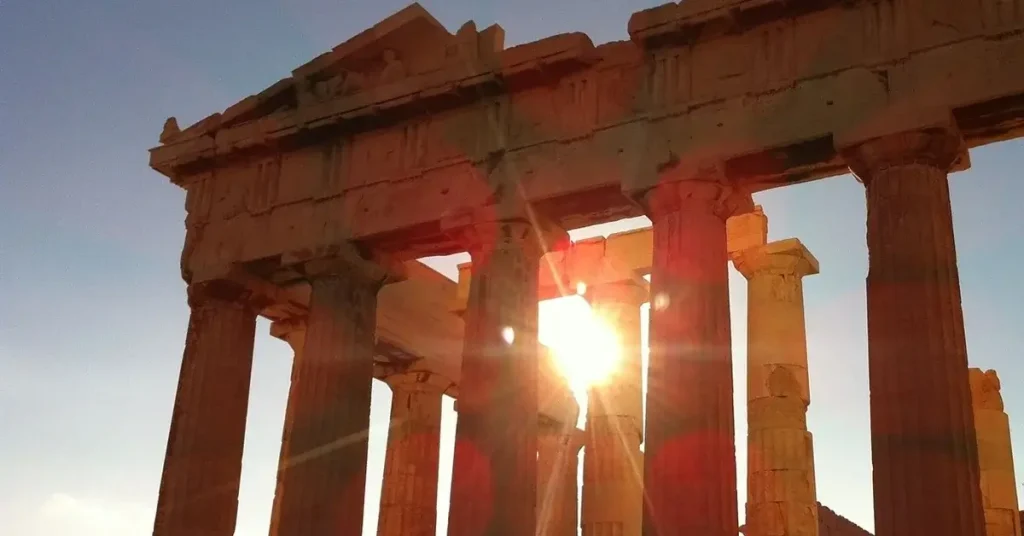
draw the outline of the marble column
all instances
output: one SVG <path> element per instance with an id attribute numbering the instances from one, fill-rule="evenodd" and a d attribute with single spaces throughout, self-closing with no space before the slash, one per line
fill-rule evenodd
<path id="1" fill-rule="evenodd" d="M 946 129 L 930 129 L 877 138 L 842 151 L 844 158 L 866 187 L 869 270 L 867 278 L 867 312 L 875 525 L 877 536 L 982 536 L 984 529 L 979 483 L 977 447 L 970 398 L 966 345 L 947 175 L 962 147 L 960 136 Z"/>
<path id="2" fill-rule="evenodd" d="M 807 427 L 806 414 L 810 399 L 802 277 L 818 273 L 818 262 L 798 239 L 788 239 L 746 249 L 733 255 L 735 267 L 748 281 L 747 368 L 748 462 L 746 517 L 746 536 L 815 536 L 819 533 L 812 439 Z"/>
<path id="3" fill-rule="evenodd" d="M 643 467 L 640 449 L 643 434 L 641 305 L 647 300 L 648 290 L 631 281 L 588 288 L 587 295 L 595 314 L 615 330 L 619 338 L 620 356 L 615 368 L 605 381 L 590 387 L 585 435 L 587 448 L 584 457 L 582 503 L 582 536 L 637 536 L 641 534 L 643 511 Z"/>
<path id="4" fill-rule="evenodd" d="M 240 476 L 250 385 L 256 317 L 257 313 L 245 289 L 229 281 L 213 281 L 189 285 L 188 296 L 191 313 L 171 423 L 154 524 L 154 536 L 232 536 L 235 530 Z"/>
<path id="5" fill-rule="evenodd" d="M 1000 392 L 1001 385 L 996 371 L 973 368 L 969 371 L 979 459 L 981 490 L 987 536 L 1021 536 L 1021 528 L 1009 423 Z"/>
<path id="6" fill-rule="evenodd" d="M 536 534 L 538 386 L 539 346 L 537 336 L 539 263 L 545 248 L 542 243 L 563 232 L 541 230 L 533 214 L 513 218 L 473 217 L 446 224 L 446 230 L 469 250 L 472 262 L 472 276 L 465 319 L 465 332 L 460 384 L 448 532 L 450 536 L 520 536 Z"/>
<path id="7" fill-rule="evenodd" d="M 289 401 L 299 395 L 292 393 L 302 385 L 295 382 L 296 375 L 301 365 L 301 357 L 306 334 L 306 318 L 292 318 L 285 321 L 278 321 L 271 324 L 270 331 L 271 336 L 285 341 L 291 348 L 293 352 L 293 357 L 290 380 Z M 272 508 L 269 535 L 274 536 L 281 535 L 280 527 L 281 501 L 283 497 L 282 490 L 282 470 L 286 465 L 286 455 L 290 450 L 290 435 L 291 427 L 287 424 L 295 421 L 293 415 L 296 408 L 296 404 L 287 404 L 279 457 L 278 474 Z"/>
<path id="8" fill-rule="evenodd" d="M 536 536 L 575 536 L 578 532 L 577 514 L 578 508 L 578 478 L 579 452 L 582 445 L 582 439 L 574 423 L 560 423 L 553 421 L 541 422 L 538 440 L 538 488 L 537 503 L 538 519 Z"/>
<path id="9" fill-rule="evenodd" d="M 294 365 L 278 477 L 276 527 L 279 535 L 328 536 L 362 533 L 362 526 L 371 388 L 375 339 L 377 294 L 388 274 L 379 265 L 362 259 L 354 248 L 344 248 L 331 258 L 306 262 L 303 268 L 312 286 L 308 317 L 302 351 Z"/>
<path id="10" fill-rule="evenodd" d="M 435 536 L 442 395 L 453 384 L 439 375 L 424 370 L 389 375 L 384 380 L 390 387 L 393 393 L 382 487 L 378 528 L 378 536 Z"/>
<path id="11" fill-rule="evenodd" d="M 726 228 L 726 218 L 754 208 L 750 196 L 733 190 L 718 180 L 687 180 L 673 183 L 663 183 L 645 195 L 645 207 L 653 223 L 653 257 L 651 287 L 650 348 L 645 439 L 645 493 L 644 534 L 648 536 L 691 535 L 736 536 L 738 529 L 733 392 Z"/>

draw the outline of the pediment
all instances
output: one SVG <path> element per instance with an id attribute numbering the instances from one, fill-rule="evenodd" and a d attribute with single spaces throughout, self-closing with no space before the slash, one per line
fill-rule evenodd
<path id="1" fill-rule="evenodd" d="M 479 33 L 472 21 L 466 23 L 454 35 L 418 3 L 413 3 L 339 45 L 293 70 L 291 76 L 281 80 L 258 94 L 249 96 L 234 104 L 222 113 L 214 114 L 180 130 L 173 117 L 168 119 L 160 139 L 161 143 L 181 142 L 230 126 L 293 110 L 307 104 L 345 97 L 441 70 L 454 64 L 473 65 L 483 58 L 491 58 L 503 49 L 504 33 L 500 26 L 493 25 Z"/>
<path id="2" fill-rule="evenodd" d="M 295 78 L 315 76 L 326 71 L 344 70 L 366 73 L 387 67 L 385 55 L 392 53 L 412 75 L 438 68 L 443 61 L 446 46 L 453 36 L 427 11 L 416 2 L 371 27 L 293 71 Z"/>
<path id="3" fill-rule="evenodd" d="M 306 105 L 368 92 L 441 71 L 454 64 L 474 65 L 483 57 L 492 57 L 503 49 L 503 30 L 496 24 L 479 33 L 472 21 L 465 23 L 455 35 L 451 33 L 418 3 L 413 3 L 370 28 L 296 69 L 292 73 L 299 107 Z"/>

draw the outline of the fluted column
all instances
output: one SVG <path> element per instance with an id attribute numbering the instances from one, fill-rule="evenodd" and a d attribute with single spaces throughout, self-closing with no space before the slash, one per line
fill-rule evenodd
<path id="1" fill-rule="evenodd" d="M 286 406 L 285 423 L 283 427 L 274 500 L 272 506 L 270 528 L 269 535 L 274 536 L 281 536 L 280 526 L 281 502 L 283 498 L 282 487 L 284 480 L 281 478 L 283 474 L 282 470 L 287 466 L 286 457 L 290 451 L 291 425 L 294 421 L 293 415 L 298 406 L 292 400 L 298 400 L 298 390 L 303 385 L 294 381 L 300 368 L 306 332 L 306 318 L 294 318 L 287 321 L 280 321 L 272 323 L 270 330 L 272 336 L 283 340 L 291 347 L 293 354 L 288 402 Z"/>
<path id="2" fill-rule="evenodd" d="M 842 152 L 866 188 L 869 271 L 867 279 L 867 307 L 875 524 L 877 536 L 981 536 L 984 529 L 979 485 L 978 458 L 969 388 L 966 346 L 947 175 L 962 145 L 959 136 L 947 130 L 936 128 L 873 139 Z"/>
<path id="3" fill-rule="evenodd" d="M 748 452 L 746 536 L 817 536 L 818 520 L 812 437 L 807 428 L 806 415 L 810 397 L 802 277 L 818 273 L 818 262 L 798 239 L 789 239 L 745 249 L 733 256 L 735 266 L 748 280 L 747 350 L 748 366 L 747 388 Z"/>
<path id="4" fill-rule="evenodd" d="M 393 393 L 381 498 L 378 528 L 378 536 L 435 536 L 442 396 L 452 383 L 439 375 L 424 370 L 390 375 L 385 378 Z"/>
<path id="5" fill-rule="evenodd" d="M 539 266 L 548 232 L 540 229 L 533 214 L 519 217 L 495 218 L 482 215 L 447 224 L 449 232 L 469 250 L 472 261 L 472 277 L 465 319 L 465 332 L 460 384 L 448 532 L 450 536 L 520 536 L 536 534 L 538 386 L 538 299 L 537 289 Z"/>
<path id="6" fill-rule="evenodd" d="M 154 536 L 232 536 L 235 530 L 239 485 L 252 365 L 256 312 L 245 289 L 225 280 L 190 285 L 188 291 L 191 312 L 167 446 L 154 526 Z"/>
<path id="7" fill-rule="evenodd" d="M 343 248 L 332 257 L 308 262 L 303 265 L 312 288 L 305 338 L 301 354 L 294 367 L 288 405 L 281 464 L 279 468 L 277 529 L 280 536 L 333 536 L 339 534 L 361 534 L 363 512 L 371 388 L 375 339 L 377 293 L 388 275 L 380 266 L 362 259 L 354 248 Z"/>
<path id="8" fill-rule="evenodd" d="M 749 196 L 732 191 L 720 181 L 690 180 L 661 184 L 645 196 L 645 205 L 653 224 L 654 245 L 651 282 L 650 345 L 645 442 L 645 490 L 644 535 L 651 536 L 688 535 L 735 536 L 738 529 L 736 481 L 726 219 L 736 213 L 753 209 Z"/>
<path id="9" fill-rule="evenodd" d="M 538 513 L 537 536 L 575 536 L 578 532 L 577 516 L 578 506 L 578 476 L 579 452 L 582 445 L 582 439 L 574 423 L 560 423 L 552 421 L 541 422 L 538 440 L 538 486 L 537 507 Z"/>
<path id="10" fill-rule="evenodd" d="M 1021 536 L 1021 529 L 1009 423 L 1000 392 L 1001 384 L 996 371 L 973 368 L 969 371 L 979 459 L 981 490 L 987 536 Z"/>
<path id="11" fill-rule="evenodd" d="M 641 306 L 647 299 L 647 290 L 632 282 L 589 287 L 587 295 L 595 314 L 615 330 L 619 338 L 619 358 L 614 369 L 605 381 L 591 386 L 589 390 L 586 429 L 586 451 L 584 457 L 582 505 L 582 536 L 637 536 L 641 534 L 643 511 L 643 468 L 640 449 L 643 433 L 642 396 L 642 367 Z"/>

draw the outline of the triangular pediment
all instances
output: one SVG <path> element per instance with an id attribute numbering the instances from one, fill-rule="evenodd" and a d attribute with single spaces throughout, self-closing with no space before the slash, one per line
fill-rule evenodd
<path id="1" fill-rule="evenodd" d="M 385 67 L 385 56 L 390 51 L 410 75 L 438 68 L 443 64 L 446 47 L 453 36 L 427 10 L 417 3 L 413 3 L 311 61 L 294 70 L 293 75 L 297 77 L 314 76 L 328 70 L 339 70 L 359 72 L 373 71 Z"/>
<path id="2" fill-rule="evenodd" d="M 244 123 L 301 106 L 303 101 L 330 99 L 350 95 L 444 69 L 453 63 L 470 64 L 478 60 L 481 54 L 495 54 L 503 48 L 503 32 L 499 26 L 493 25 L 483 32 L 478 32 L 474 23 L 469 21 L 453 35 L 419 3 L 413 3 L 294 70 L 291 75 L 263 91 L 235 103 L 222 113 L 214 114 L 180 131 L 173 117 L 169 119 L 161 136 L 161 143 L 171 143 L 197 137 L 221 128 Z"/>

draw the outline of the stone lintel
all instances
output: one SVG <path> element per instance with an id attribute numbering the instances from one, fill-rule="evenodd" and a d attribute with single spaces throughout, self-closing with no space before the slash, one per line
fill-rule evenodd
<path id="1" fill-rule="evenodd" d="M 630 268 L 631 261 L 624 261 L 604 254 L 604 243 L 588 242 L 576 243 L 561 251 L 552 251 L 543 256 L 540 262 L 538 285 L 538 300 L 543 301 L 578 294 L 578 286 L 581 282 L 585 288 L 583 295 L 585 299 L 590 299 L 589 295 L 594 288 L 621 284 L 634 285 L 644 290 L 649 288 L 647 281 L 639 274 Z M 466 311 L 472 275 L 472 263 L 463 263 L 458 266 L 457 291 L 449 308 L 450 312 L 460 315 Z"/>
<path id="2" fill-rule="evenodd" d="M 765 245 L 747 249 L 734 255 L 733 261 L 738 271 L 748 278 L 752 277 L 756 273 L 768 271 L 802 276 L 819 274 L 819 262 L 800 240 L 795 238 L 790 238 L 769 243 Z"/>
<path id="3" fill-rule="evenodd" d="M 604 304 L 612 304 L 628 306 L 634 306 L 638 308 L 649 300 L 650 292 L 650 284 L 642 278 L 638 277 L 639 281 L 630 280 L 592 285 L 588 284 L 584 298 L 593 306 L 600 306 Z"/>
<path id="4" fill-rule="evenodd" d="M 768 221 L 760 205 L 755 205 L 754 210 L 748 213 L 735 216 L 728 219 L 726 223 L 727 231 L 727 249 L 731 258 L 738 253 L 750 248 L 767 245 Z"/>

